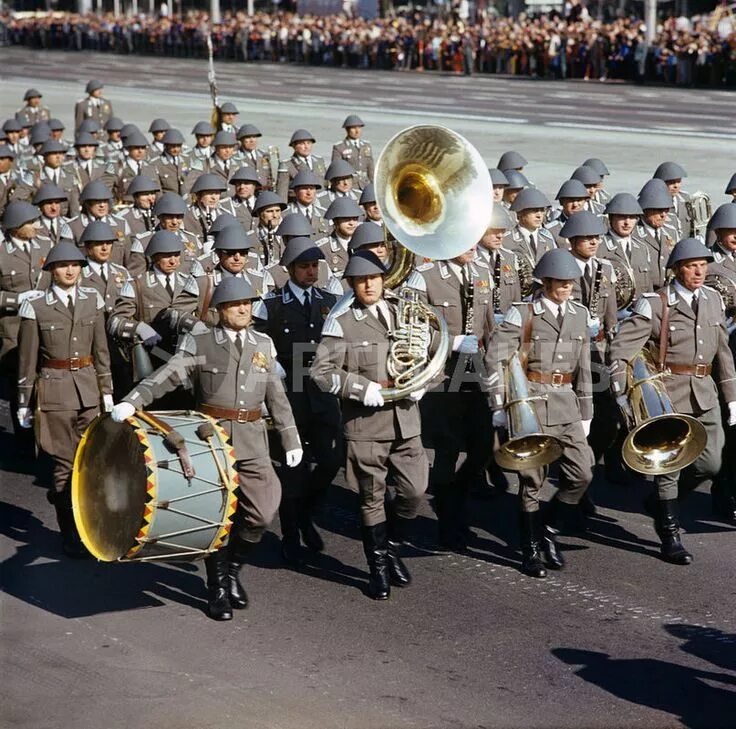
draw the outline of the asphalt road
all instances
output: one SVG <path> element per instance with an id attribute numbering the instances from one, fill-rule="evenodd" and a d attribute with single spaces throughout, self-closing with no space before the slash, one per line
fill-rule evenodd
<path id="1" fill-rule="evenodd" d="M 217 624 L 206 618 L 202 566 L 76 563 L 60 557 L 54 516 L 34 475 L 34 463 L 16 452 L 5 407 L 0 409 L 2 504 L 0 551 L 4 589 L 0 726 L 16 729 L 113 729 L 143 725 L 164 729 L 415 729 L 538 727 L 622 728 L 733 727 L 736 714 L 736 565 L 733 558 L 734 530 L 711 520 L 709 495 L 696 492 L 686 508 L 684 541 L 696 558 L 690 567 L 675 567 L 659 560 L 656 535 L 641 508 L 643 485 L 611 486 L 597 478 L 591 490 L 601 511 L 586 539 L 564 537 L 569 567 L 545 580 L 531 580 L 518 573 L 514 496 L 474 499 L 471 511 L 475 538 L 467 555 L 433 554 L 434 517 L 428 503 L 419 518 L 417 546 L 407 560 L 416 582 L 384 603 L 371 602 L 362 592 L 367 577 L 356 518 L 357 498 L 338 479 L 320 523 L 328 551 L 301 573 L 280 569 L 276 536 L 269 535 L 244 573 L 253 605 L 229 623 Z M 657 162 L 674 156 L 700 181 L 728 179 L 734 162 L 733 140 L 719 138 L 717 118 L 733 97 L 719 93 L 478 79 L 319 71 L 319 100 L 307 93 L 308 69 L 231 66 L 218 67 L 221 87 L 266 134 L 266 142 L 284 145 L 293 127 L 312 127 L 326 153 L 344 114 L 358 108 L 368 124 L 366 135 L 378 144 L 415 119 L 410 111 L 422 101 L 454 94 L 455 103 L 435 118 L 471 136 L 490 163 L 507 147 L 519 148 L 531 161 L 530 175 L 551 189 L 578 163 L 595 151 L 613 167 L 613 189 L 637 188 Z M 143 124 L 155 115 L 164 115 L 187 131 L 208 113 L 204 66 L 145 59 L 154 70 L 150 79 L 130 72 L 137 59 L 65 54 L 42 55 L 3 48 L 0 116 L 9 113 L 27 85 L 40 85 L 54 111 L 69 123 L 71 106 L 86 78 L 101 75 L 122 117 Z M 627 126 L 619 105 L 638 111 L 636 132 L 553 127 L 553 104 L 594 104 L 599 123 Z M 666 105 L 713 117 L 689 130 L 709 136 L 659 136 L 669 113 L 642 113 Z M 469 94 L 498 96 L 497 101 L 470 100 Z M 329 110 L 324 99 L 338 99 Z M 658 153 L 644 160 L 644 149 Z"/>

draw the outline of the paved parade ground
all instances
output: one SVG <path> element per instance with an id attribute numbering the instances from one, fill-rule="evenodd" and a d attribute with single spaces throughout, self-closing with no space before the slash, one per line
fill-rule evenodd
<path id="1" fill-rule="evenodd" d="M 199 564 L 105 564 L 61 558 L 54 512 L 34 474 L 34 463 L 16 455 L 6 402 L 0 403 L 2 614 L 2 727 L 21 729 L 402 729 L 546 727 L 614 728 L 733 727 L 736 722 L 736 577 L 734 529 L 712 520 L 710 495 L 696 491 L 683 512 L 684 542 L 695 558 L 687 568 L 662 562 L 651 519 L 642 512 L 646 484 L 608 485 L 599 473 L 590 490 L 600 510 L 586 538 L 563 537 L 569 566 L 539 581 L 520 575 L 515 495 L 478 493 L 471 506 L 474 539 L 466 555 L 433 553 L 435 518 L 428 503 L 421 510 L 418 540 L 407 561 L 415 580 L 410 589 L 394 589 L 388 602 L 373 602 L 362 593 L 368 575 L 360 541 L 356 496 L 345 488 L 341 473 L 319 522 L 327 550 L 300 573 L 280 568 L 278 537 L 269 533 L 243 574 L 252 605 L 225 624 L 207 618 L 203 569 Z M 316 154 L 328 154 L 347 112 L 359 112 L 376 150 L 396 131 L 418 122 L 444 124 L 469 137 L 492 167 L 503 150 L 516 149 L 529 158 L 528 177 L 551 195 L 586 157 L 600 156 L 612 171 L 607 188 L 637 192 L 661 160 L 676 160 L 688 170 L 687 190 L 705 190 L 720 205 L 723 188 L 736 166 L 733 93 L 577 83 L 538 83 L 520 80 L 229 64 L 216 68 L 222 99 L 237 103 L 241 123 L 252 122 L 285 154 L 292 130 L 304 126 L 317 137 Z M 200 62 L 0 49 L 0 119 L 14 113 L 29 85 L 42 89 L 45 104 L 72 129 L 72 108 L 90 77 L 103 79 L 117 116 L 146 128 L 152 116 L 163 116 L 187 136 L 195 122 L 210 115 L 205 63 Z"/>

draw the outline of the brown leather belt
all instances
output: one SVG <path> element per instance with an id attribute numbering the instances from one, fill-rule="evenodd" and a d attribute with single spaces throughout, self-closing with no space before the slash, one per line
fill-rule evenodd
<path id="1" fill-rule="evenodd" d="M 68 359 L 46 359 L 42 361 L 42 368 L 48 368 L 75 371 L 93 365 L 94 361 L 92 356 L 84 356 L 82 357 L 76 357 Z"/>
<path id="2" fill-rule="evenodd" d="M 233 409 L 204 404 L 201 404 L 198 409 L 203 413 L 211 416 L 217 419 L 224 420 L 231 420 L 239 423 L 256 422 L 262 418 L 262 413 L 260 409 Z"/>
<path id="3" fill-rule="evenodd" d="M 694 365 L 676 364 L 666 363 L 666 367 L 672 374 L 689 375 L 698 378 L 703 378 L 711 375 L 712 369 L 712 365 L 703 363 Z"/>
<path id="4" fill-rule="evenodd" d="M 572 384 L 573 379 L 571 373 L 548 373 L 530 370 L 526 372 L 528 381 L 540 384 L 546 384 L 558 387 L 567 384 Z"/>

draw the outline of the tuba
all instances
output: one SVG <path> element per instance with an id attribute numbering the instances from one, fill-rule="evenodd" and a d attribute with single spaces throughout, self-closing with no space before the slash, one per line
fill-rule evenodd
<path id="1" fill-rule="evenodd" d="M 281 163 L 279 149 L 276 145 L 269 145 L 267 149 L 268 167 L 271 182 L 271 186 L 275 191 L 279 171 L 281 167 Z"/>
<path id="2" fill-rule="evenodd" d="M 712 203 L 709 195 L 702 191 L 695 191 L 685 203 L 686 210 L 690 219 L 690 236 L 704 239 L 708 223 L 712 215 Z"/>
<path id="3" fill-rule="evenodd" d="M 527 379 L 520 355 L 517 351 L 509 359 L 505 368 L 505 389 L 507 400 L 504 408 L 507 414 L 508 426 L 508 438 L 494 454 L 496 462 L 503 470 L 520 471 L 546 466 L 558 459 L 562 452 L 562 444 L 556 437 L 544 433 L 538 419 L 533 401 L 543 399 L 543 396 L 530 396 Z"/>
<path id="4" fill-rule="evenodd" d="M 608 259 L 612 266 L 616 277 L 614 286 L 616 299 L 617 308 L 618 312 L 627 309 L 635 299 L 637 294 L 634 275 L 632 269 L 628 267 L 625 263 L 616 259 Z"/>
<path id="5" fill-rule="evenodd" d="M 520 285 L 521 297 L 525 299 L 533 294 L 535 284 L 533 273 L 534 266 L 530 259 L 521 252 L 517 252 L 516 256 L 517 264 L 517 269 Z"/>
<path id="6" fill-rule="evenodd" d="M 625 413 L 630 431 L 623 445 L 622 456 L 625 464 L 634 471 L 647 475 L 661 475 L 678 471 L 693 463 L 704 449 L 707 439 L 705 430 L 701 423 L 691 416 L 679 414 L 675 411 L 662 380 L 669 374 L 667 370 L 659 371 L 650 352 L 644 348 L 627 365 L 627 390 L 631 413 Z"/>

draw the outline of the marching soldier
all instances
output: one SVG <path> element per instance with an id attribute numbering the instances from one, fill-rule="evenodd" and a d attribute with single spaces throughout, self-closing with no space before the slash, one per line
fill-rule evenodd
<path id="1" fill-rule="evenodd" d="M 332 149 L 332 161 L 343 160 L 349 163 L 354 170 L 354 187 L 362 189 L 373 182 L 374 172 L 374 160 L 370 143 L 362 139 L 364 123 L 356 114 L 350 114 L 345 119 L 342 126 L 345 130 L 346 136 L 344 140 L 334 145 Z"/>
<path id="2" fill-rule="evenodd" d="M 96 137 L 86 132 L 78 132 L 75 138 L 74 146 L 76 153 L 76 157 L 72 159 L 67 167 L 72 171 L 76 178 L 78 190 L 81 191 L 84 186 L 91 181 L 102 177 L 106 167 L 103 160 L 98 160 L 97 155 L 97 151 L 100 144 Z"/>
<path id="3" fill-rule="evenodd" d="M 22 195 L 27 187 L 24 183 L 21 175 L 14 167 L 14 163 L 16 156 L 14 151 L 5 144 L 0 144 L 0 215 L 2 215 L 9 202 L 14 199 L 19 188 Z"/>
<path id="4" fill-rule="evenodd" d="M 611 198 L 605 209 L 609 224 L 609 230 L 603 237 L 600 249 L 601 256 L 626 271 L 631 279 L 634 289 L 632 301 L 643 293 L 652 291 L 650 249 L 645 243 L 635 237 L 634 233 L 643 212 L 636 198 L 629 193 L 618 193 Z M 630 313 L 629 307 L 618 315 L 622 317 Z"/>
<path id="5" fill-rule="evenodd" d="M 258 238 L 259 244 L 258 252 L 262 265 L 267 268 L 279 261 L 283 253 L 283 240 L 275 233 L 281 222 L 283 212 L 287 206 L 283 199 L 277 194 L 268 190 L 264 190 L 259 193 L 253 211 L 257 218 L 254 229 Z"/>
<path id="6" fill-rule="evenodd" d="M 329 188 L 320 194 L 320 202 L 323 206 L 327 206 L 336 199 L 341 198 L 350 198 L 357 202 L 360 197 L 360 190 L 354 189 L 354 170 L 350 164 L 343 160 L 339 159 L 332 162 L 327 169 L 325 173 L 325 178 L 329 184 Z"/>
<path id="7" fill-rule="evenodd" d="M 164 137 L 171 127 L 167 120 L 160 118 L 154 118 L 149 126 L 148 131 L 152 136 L 152 141 L 148 148 L 148 159 L 154 160 L 164 153 Z M 184 143 L 182 138 L 181 144 Z"/>
<path id="8" fill-rule="evenodd" d="M 506 170 L 504 173 L 508 181 L 508 185 L 504 188 L 502 204 L 506 207 L 507 211 L 511 214 L 512 220 L 516 220 L 516 215 L 511 206 L 520 192 L 525 189 L 531 186 L 527 178 L 521 173 L 514 170 Z"/>
<path id="9" fill-rule="evenodd" d="M 532 269 L 545 253 L 556 248 L 554 237 L 543 225 L 550 203 L 546 196 L 535 188 L 529 187 L 520 191 L 511 205 L 511 211 L 516 214 L 518 222 L 512 230 L 510 235 L 506 240 L 506 247 L 520 257 L 524 257 Z"/>
<path id="10" fill-rule="evenodd" d="M 489 226 L 479 243 L 477 249 L 477 255 L 486 265 L 491 275 L 492 284 L 491 291 L 491 298 L 495 323 L 500 324 L 512 303 L 522 299 L 521 283 L 518 258 L 514 253 L 503 246 L 508 233 L 513 227 L 513 222 L 502 205 L 494 205 Z M 527 283 L 531 287 L 531 279 Z"/>
<path id="11" fill-rule="evenodd" d="M 381 227 L 365 222 L 358 225 L 353 234 L 348 245 L 350 256 L 359 250 L 370 250 L 384 265 L 388 270 L 391 257 L 388 244 L 383 230 Z"/>
<path id="12" fill-rule="evenodd" d="M 104 85 L 100 80 L 92 80 L 87 83 L 85 91 L 87 97 L 77 102 L 75 106 L 75 129 L 78 129 L 82 122 L 86 119 L 93 119 L 102 127 L 113 115 L 113 111 L 112 104 L 102 96 Z"/>
<path id="13" fill-rule="evenodd" d="M 557 247 L 569 248 L 569 243 L 566 239 L 561 237 L 560 231 L 570 217 L 585 208 L 585 204 L 589 197 L 588 193 L 584 185 L 578 180 L 571 179 L 563 183 L 558 192 L 555 199 L 559 201 L 560 207 L 555 218 L 545 224 L 546 229 L 552 233 Z"/>
<path id="14" fill-rule="evenodd" d="M 123 126 L 122 120 L 116 117 L 111 117 L 105 124 L 104 128 L 107 135 L 107 140 L 100 145 L 99 151 L 106 163 L 115 162 L 120 162 L 123 158 L 123 145 L 121 137 L 121 133 Z"/>
<path id="15" fill-rule="evenodd" d="M 412 525 L 427 485 L 428 469 L 427 457 L 421 441 L 421 424 L 418 403 L 425 391 L 421 389 L 402 399 L 385 402 L 381 390 L 390 386 L 387 364 L 389 337 L 396 326 L 397 305 L 383 298 L 383 282 L 386 269 L 370 251 L 357 251 L 344 270 L 355 297 L 348 307 L 329 316 L 324 325 L 310 375 L 321 390 L 339 397 L 342 402 L 343 428 L 347 453 L 346 479 L 349 486 L 360 494 L 363 545 L 370 572 L 367 594 L 378 601 L 390 597 L 390 585 L 407 586 L 412 578 L 400 556 L 400 545 L 409 538 Z M 396 483 L 396 496 L 390 503 L 388 515 L 385 508 L 386 481 L 390 468 Z"/>
<path id="16" fill-rule="evenodd" d="M 237 117 L 240 113 L 233 103 L 229 102 L 225 102 L 218 108 L 219 114 L 219 131 L 223 131 L 234 135 L 236 132 Z"/>
<path id="17" fill-rule="evenodd" d="M 585 208 L 597 215 L 603 215 L 604 205 L 596 200 L 603 179 L 603 175 L 594 168 L 586 166 L 580 166 L 574 170 L 570 179 L 577 180 L 583 184 L 588 194 L 588 199 L 585 204 Z"/>
<path id="18" fill-rule="evenodd" d="M 381 211 L 377 203 L 374 185 L 371 183 L 363 189 L 359 201 L 359 205 L 363 208 L 365 215 L 365 219 L 383 228 L 383 220 Z"/>
<path id="19" fill-rule="evenodd" d="M 332 222 L 332 230 L 329 235 L 318 240 L 317 244 L 322 250 L 332 273 L 339 276 L 346 268 L 349 257 L 349 243 L 360 221 L 362 211 L 357 202 L 349 198 L 339 198 L 331 203 L 325 214 L 325 218 Z"/>
<path id="20" fill-rule="evenodd" d="M 31 126 L 39 122 L 48 121 L 51 117 L 49 108 L 41 104 L 42 96 L 41 92 L 32 88 L 26 91 L 24 95 L 24 100 L 25 104 L 21 109 L 17 111 L 15 116 L 18 121 L 29 126 Z"/>
<path id="21" fill-rule="evenodd" d="M 234 216 L 246 232 L 253 227 L 253 218 L 257 192 L 262 189 L 259 175 L 253 167 L 243 166 L 231 176 L 230 183 L 233 187 L 234 194 L 221 202 L 221 208 Z"/>
<path id="22" fill-rule="evenodd" d="M 63 143 L 50 139 L 42 145 L 41 152 L 44 161 L 43 166 L 34 176 L 33 188 L 38 189 L 43 183 L 52 183 L 62 189 L 66 195 L 68 202 L 62 206 L 62 214 L 68 218 L 78 214 L 79 210 L 79 190 L 75 177 L 64 165 L 67 149 Z"/>
<path id="23" fill-rule="evenodd" d="M 109 190 L 101 180 L 94 180 L 84 186 L 79 197 L 81 208 L 80 214 L 69 220 L 68 224 L 75 242 L 79 244 L 83 231 L 92 220 L 103 220 L 109 224 L 115 232 L 115 236 L 120 245 L 113 255 L 116 263 L 126 266 L 130 263 L 131 233 L 126 222 L 111 213 L 112 196 Z"/>
<path id="24" fill-rule="evenodd" d="M 5 143 L 16 155 L 19 166 L 23 166 L 22 162 L 24 157 L 24 148 L 21 139 L 21 135 L 23 128 L 20 122 L 14 118 L 9 118 L 3 124 L 2 129 L 6 136 Z"/>
<path id="25" fill-rule="evenodd" d="M 48 125 L 50 132 L 50 138 L 56 141 L 64 143 L 67 146 L 63 136 L 65 130 L 65 126 L 61 120 L 53 118 L 48 121 Z"/>
<path id="26" fill-rule="evenodd" d="M 519 352 L 526 371 L 530 395 L 536 398 L 535 409 L 544 433 L 558 438 L 563 446 L 559 462 L 559 489 L 548 506 L 543 520 L 539 510 L 539 497 L 548 469 L 541 467 L 519 472 L 520 518 L 522 572 L 536 578 L 546 577 L 546 568 L 561 569 L 565 562 L 555 538 L 567 517 L 577 521 L 577 506 L 592 479 L 593 455 L 586 441 L 593 415 L 591 383 L 588 313 L 584 306 L 570 300 L 575 282 L 581 277 L 581 270 L 570 252 L 563 249 L 556 249 L 545 253 L 534 270 L 534 276 L 543 283 L 530 302 L 516 303 L 509 309 L 503 323 L 495 330 L 486 354 L 486 365 L 493 382 L 490 397 L 494 427 L 507 428 L 507 416 L 504 410 L 504 365 L 514 353 Z"/>
<path id="27" fill-rule="evenodd" d="M 664 181 L 672 198 L 672 209 L 678 225 L 678 238 L 690 236 L 693 232 L 692 227 L 692 221 L 687 204 L 690 200 L 690 195 L 682 190 L 682 179 L 687 177 L 687 172 L 678 164 L 674 162 L 663 162 L 656 169 L 653 175 L 653 179 L 659 179 Z"/>
<path id="28" fill-rule="evenodd" d="M 140 131 L 134 130 L 123 139 L 124 154 L 123 161 L 108 163 L 102 180 L 112 192 L 116 201 L 131 203 L 126 197 L 126 192 L 133 178 L 140 174 L 144 174 L 150 177 L 156 175 L 151 170 L 146 158 L 148 145 L 146 138 Z"/>
<path id="29" fill-rule="evenodd" d="M 639 193 L 638 202 L 643 211 L 641 221 L 632 234 L 632 239 L 647 245 L 649 250 L 650 268 L 650 284 L 655 291 L 663 286 L 666 280 L 666 263 L 678 238 L 677 230 L 668 226 L 668 218 L 672 205 L 672 198 L 665 183 L 661 180 L 648 180 Z"/>
<path id="30" fill-rule="evenodd" d="M 216 131 L 210 123 L 205 121 L 199 121 L 193 128 L 191 134 L 195 136 L 196 143 L 189 154 L 191 167 L 195 165 L 197 161 L 203 162 L 210 158 L 213 152 L 212 144 Z"/>
<path id="31" fill-rule="evenodd" d="M 255 126 L 251 124 L 244 124 L 237 131 L 237 138 L 239 145 L 233 159 L 243 167 L 250 168 L 255 174 L 257 184 L 266 189 L 271 189 L 274 182 L 272 178 L 271 163 L 268 153 L 258 148 L 259 141 L 262 136 L 261 131 Z"/>
<path id="32" fill-rule="evenodd" d="M 232 158 L 236 150 L 237 142 L 234 132 L 219 131 L 215 136 L 212 144 L 214 152 L 201 166 L 201 171 L 197 172 L 200 165 L 192 159 L 192 171 L 190 177 L 189 188 L 200 174 L 207 173 L 219 176 L 225 184 L 224 191 L 228 192 L 228 185 L 231 175 L 239 168 L 239 164 Z"/>
<path id="33" fill-rule="evenodd" d="M 491 274 L 485 261 L 476 258 L 476 246 L 451 260 L 424 263 L 416 268 L 407 281 L 407 286 L 420 292 L 421 299 L 440 310 L 446 321 L 448 333 L 452 339 L 452 354 L 447 360 L 443 382 L 429 393 L 421 413 L 433 444 L 435 456 L 431 476 L 434 504 L 438 520 L 438 540 L 441 547 L 452 550 L 466 549 L 469 532 L 466 513 L 467 502 L 472 482 L 483 470 L 488 457 L 488 445 L 491 441 L 491 415 L 486 401 L 480 394 L 480 378 L 484 377 L 483 354 L 494 327 Z M 460 461 L 461 453 L 466 453 L 465 461 Z"/>
<path id="34" fill-rule="evenodd" d="M 293 155 L 279 171 L 277 182 L 277 191 L 282 197 L 287 198 L 291 181 L 301 170 L 308 170 L 314 173 L 320 180 L 324 180 L 326 169 L 325 163 L 323 158 L 312 154 L 312 148 L 315 143 L 315 139 L 311 133 L 304 129 L 298 129 L 292 135 L 289 144 L 293 149 Z"/>
<path id="35" fill-rule="evenodd" d="M 709 267 L 708 276 L 723 276 L 736 282 L 736 206 L 730 203 L 725 203 L 717 208 L 710 220 L 709 227 L 714 232 L 715 240 L 712 250 L 714 259 Z"/>
<path id="36" fill-rule="evenodd" d="M 494 204 L 498 205 L 502 203 L 504 196 L 504 190 L 508 187 L 509 183 L 508 179 L 502 171 L 496 168 L 489 168 L 489 174 L 491 178 L 492 190 L 492 199 Z"/>
<path id="37" fill-rule="evenodd" d="M 87 263 L 82 253 L 71 243 L 62 240 L 51 250 L 43 267 L 53 277 L 53 284 L 42 296 L 24 301 L 20 309 L 18 384 L 18 421 L 23 428 L 30 428 L 35 401 L 36 435 L 39 448 L 49 455 L 53 462 L 53 484 L 48 494 L 49 500 L 55 507 L 65 555 L 75 558 L 87 556 L 76 529 L 72 512 L 71 495 L 71 480 L 74 455 L 81 437 L 88 425 L 99 412 L 101 400 L 108 411 L 113 405 L 109 356 L 103 312 L 104 304 L 95 290 L 80 285 L 81 270 Z"/>
<path id="38" fill-rule="evenodd" d="M 133 204 L 119 213 L 117 217 L 126 223 L 130 231 L 130 235 L 134 237 L 154 231 L 156 223 L 153 211 L 157 196 L 161 189 L 158 182 L 145 175 L 138 175 L 132 179 L 125 193 L 127 197 L 133 199 Z"/>
<path id="39" fill-rule="evenodd" d="M 582 166 L 592 167 L 601 177 L 601 179 L 597 187 L 594 198 L 597 203 L 604 207 L 610 200 L 611 196 L 604 188 L 605 177 L 610 176 L 610 172 L 604 162 L 598 158 L 587 158 L 582 164 Z"/>
<path id="40" fill-rule="evenodd" d="M 707 437 L 704 449 L 695 462 L 683 470 L 654 477 L 656 493 L 655 528 L 660 539 L 662 557 L 673 564 L 684 565 L 692 563 L 692 555 L 685 549 L 680 538 L 677 503 L 702 484 L 713 482 L 721 467 L 724 436 L 719 404 L 719 391 L 727 405 L 729 426 L 736 424 L 736 374 L 733 356 L 729 348 L 721 297 L 716 291 L 704 286 L 709 262 L 713 261 L 712 252 L 696 239 L 687 238 L 677 242 L 666 264 L 674 272 L 674 280 L 655 294 L 645 294 L 637 302 L 632 316 L 622 321 L 618 332 L 611 345 L 610 355 L 613 393 L 624 412 L 630 412 L 626 392 L 626 365 L 645 345 L 653 349 L 660 372 L 669 372 L 666 389 L 676 412 L 694 417 L 704 426 Z"/>
<path id="41" fill-rule="evenodd" d="M 150 165 L 148 174 L 157 179 L 162 191 L 175 193 L 183 196 L 185 192 L 185 182 L 190 169 L 187 161 L 182 155 L 182 150 L 185 140 L 180 131 L 176 129 L 168 129 L 162 133 L 160 142 L 162 150 Z"/>
<path id="42" fill-rule="evenodd" d="M 67 198 L 63 190 L 52 183 L 44 183 L 33 196 L 33 205 L 37 206 L 41 213 L 39 220 L 39 232 L 45 237 L 49 238 L 53 245 L 64 239 L 74 242 L 74 236 L 68 224 L 69 220 L 61 215 L 61 209 Z"/>
<path id="43" fill-rule="evenodd" d="M 294 198 L 288 205 L 288 210 L 295 213 L 299 213 L 309 221 L 312 231 L 310 235 L 322 236 L 329 232 L 330 225 L 325 219 L 326 208 L 317 193 L 322 187 L 322 180 L 310 170 L 302 170 L 292 179 L 291 188 Z"/>
<path id="44" fill-rule="evenodd" d="M 509 171 L 515 171 L 521 173 L 528 162 L 521 154 L 512 150 L 503 153 L 499 159 L 497 166 L 497 168 L 505 174 Z"/>
<path id="45" fill-rule="evenodd" d="M 281 488 L 268 453 L 266 425 L 262 416 L 262 407 L 265 403 L 286 454 L 286 464 L 290 469 L 298 466 L 303 455 L 297 430 L 278 370 L 274 345 L 268 336 L 256 331 L 251 325 L 251 306 L 257 295 L 247 281 L 239 278 L 228 278 L 219 285 L 212 298 L 212 306 L 218 311 L 219 323 L 217 327 L 184 337 L 176 355 L 153 376 L 144 380 L 113 408 L 112 417 L 119 422 L 177 388 L 184 372 L 194 387 L 198 410 L 215 418 L 227 432 L 234 448 L 239 482 L 237 510 L 227 546 L 206 558 L 209 616 L 216 620 L 231 620 L 233 608 L 242 609 L 248 606 L 248 597 L 238 577 L 242 566 L 273 520 L 280 501 Z"/>
<path id="46" fill-rule="evenodd" d="M 209 230 L 217 216 L 223 211 L 220 205 L 221 196 L 227 189 L 227 185 L 221 176 L 213 173 L 205 173 L 196 178 L 191 189 L 191 193 L 194 198 L 193 204 L 189 206 L 183 222 L 183 228 L 197 234 L 201 242 L 208 243 Z M 205 245 L 205 253 L 212 249 Z"/>
<path id="47" fill-rule="evenodd" d="M 342 463 L 342 440 L 339 405 L 335 398 L 321 391 L 308 376 L 324 321 L 337 300 L 333 294 L 317 286 L 319 263 L 325 257 L 310 238 L 298 237 L 288 240 L 281 262 L 287 269 L 289 278 L 284 286 L 269 293 L 254 306 L 255 327 L 270 336 L 274 343 L 279 361 L 285 372 L 284 384 L 306 456 L 299 469 L 287 469 L 282 478 L 283 494 L 279 510 L 282 534 L 282 555 L 285 563 L 299 567 L 305 562 L 300 549 L 302 543 L 313 552 L 323 552 L 324 543 L 313 522 L 315 512 L 324 503 L 327 491 Z"/>

